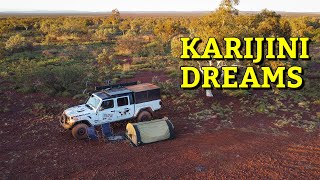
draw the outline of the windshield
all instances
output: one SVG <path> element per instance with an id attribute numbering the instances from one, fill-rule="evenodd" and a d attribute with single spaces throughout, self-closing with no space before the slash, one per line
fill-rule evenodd
<path id="1" fill-rule="evenodd" d="M 91 96 L 86 103 L 88 105 L 95 109 L 97 109 L 100 102 L 100 99 L 97 97 L 93 95 L 91 95 Z"/>

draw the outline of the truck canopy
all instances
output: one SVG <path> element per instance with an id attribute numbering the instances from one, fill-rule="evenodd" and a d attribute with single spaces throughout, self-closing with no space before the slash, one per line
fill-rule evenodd
<path id="1" fill-rule="evenodd" d="M 137 104 L 161 99 L 160 90 L 161 89 L 157 86 L 149 83 L 145 83 L 136 85 L 130 86 L 125 87 L 127 88 L 127 89 L 132 91 L 134 95 L 135 103 L 137 103 Z"/>

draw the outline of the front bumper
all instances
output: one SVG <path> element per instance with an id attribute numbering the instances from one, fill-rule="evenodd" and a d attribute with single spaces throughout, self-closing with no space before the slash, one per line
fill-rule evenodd
<path id="1" fill-rule="evenodd" d="M 65 129 L 71 129 L 74 123 L 74 122 L 71 121 L 70 117 L 69 117 L 65 114 L 63 113 L 60 117 L 59 121 L 61 126 Z"/>

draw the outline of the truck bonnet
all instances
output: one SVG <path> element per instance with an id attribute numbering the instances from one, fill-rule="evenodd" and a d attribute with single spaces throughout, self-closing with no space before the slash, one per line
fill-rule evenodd
<path id="1" fill-rule="evenodd" d="M 84 104 L 82 105 L 80 105 L 69 108 L 65 110 L 65 114 L 68 116 L 73 117 L 77 117 L 87 115 L 95 112 L 95 111 L 91 109 Z"/>

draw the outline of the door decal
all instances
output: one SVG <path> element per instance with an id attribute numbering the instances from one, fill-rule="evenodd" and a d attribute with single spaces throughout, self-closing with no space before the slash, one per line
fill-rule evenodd
<path id="1" fill-rule="evenodd" d="M 104 114 L 103 116 L 103 120 L 113 121 L 112 120 L 113 114 Z"/>

